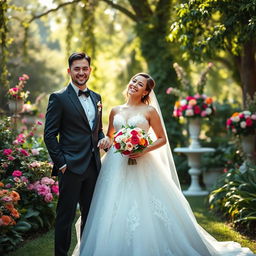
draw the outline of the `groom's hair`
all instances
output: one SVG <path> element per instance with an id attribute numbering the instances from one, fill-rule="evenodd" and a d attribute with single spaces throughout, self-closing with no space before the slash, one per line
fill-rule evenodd
<path id="1" fill-rule="evenodd" d="M 87 53 L 79 52 L 75 52 L 71 54 L 68 60 L 69 67 L 71 67 L 72 63 L 76 60 L 79 60 L 84 59 L 88 61 L 90 67 L 91 59 L 91 57 L 86 54 Z"/>

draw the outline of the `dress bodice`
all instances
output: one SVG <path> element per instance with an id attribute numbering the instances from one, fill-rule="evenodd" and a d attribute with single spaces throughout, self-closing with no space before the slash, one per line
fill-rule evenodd
<path id="1" fill-rule="evenodd" d="M 122 127 L 123 126 L 127 125 L 132 126 L 138 127 L 146 131 L 146 132 L 148 131 L 150 126 L 149 125 L 148 121 L 143 114 L 139 113 L 138 113 L 131 117 L 126 120 L 124 116 L 118 113 L 114 117 L 113 124 L 116 131 L 120 130 Z"/>

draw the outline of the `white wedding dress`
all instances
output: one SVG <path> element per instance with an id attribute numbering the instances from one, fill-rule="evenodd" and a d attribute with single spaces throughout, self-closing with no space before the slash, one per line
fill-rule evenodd
<path id="1" fill-rule="evenodd" d="M 189 205 L 181 191 L 166 172 L 166 167 L 159 159 L 153 150 L 137 160 L 137 165 L 128 165 L 128 158 L 119 153 L 115 153 L 113 146 L 102 159 L 102 168 L 98 179 L 89 214 L 82 238 L 72 255 L 91 256 L 198 256 L 217 255 L 234 256 L 255 255 L 247 248 L 242 248 L 238 243 L 232 242 L 218 242 L 197 224 L 196 220 Z M 139 127 L 147 131 L 149 130 L 149 124 L 143 115 L 137 114 L 127 121 L 120 114 L 116 114 L 114 118 L 114 126 L 116 131 L 127 124 Z M 79 220 L 77 224 L 79 230 Z"/>

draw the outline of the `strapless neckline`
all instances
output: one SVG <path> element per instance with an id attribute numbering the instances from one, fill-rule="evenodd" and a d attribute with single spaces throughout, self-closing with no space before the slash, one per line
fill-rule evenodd
<path id="1" fill-rule="evenodd" d="M 128 124 L 130 120 L 134 119 L 138 119 L 136 118 L 141 117 L 148 123 L 148 121 L 144 115 L 140 113 L 137 113 L 137 114 L 126 119 L 124 116 L 119 113 L 117 113 L 116 115 L 115 113 L 114 119 L 118 116 L 120 116 L 126 124 Z"/>

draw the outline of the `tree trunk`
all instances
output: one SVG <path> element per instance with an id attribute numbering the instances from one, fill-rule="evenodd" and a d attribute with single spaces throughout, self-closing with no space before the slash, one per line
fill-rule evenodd
<path id="1" fill-rule="evenodd" d="M 251 40 L 244 44 L 240 65 L 240 74 L 243 91 L 243 101 L 245 106 L 245 101 L 248 94 L 252 98 L 254 94 L 256 91 L 256 58 L 255 60 L 256 51 L 255 42 L 252 41 L 254 40 Z"/>

